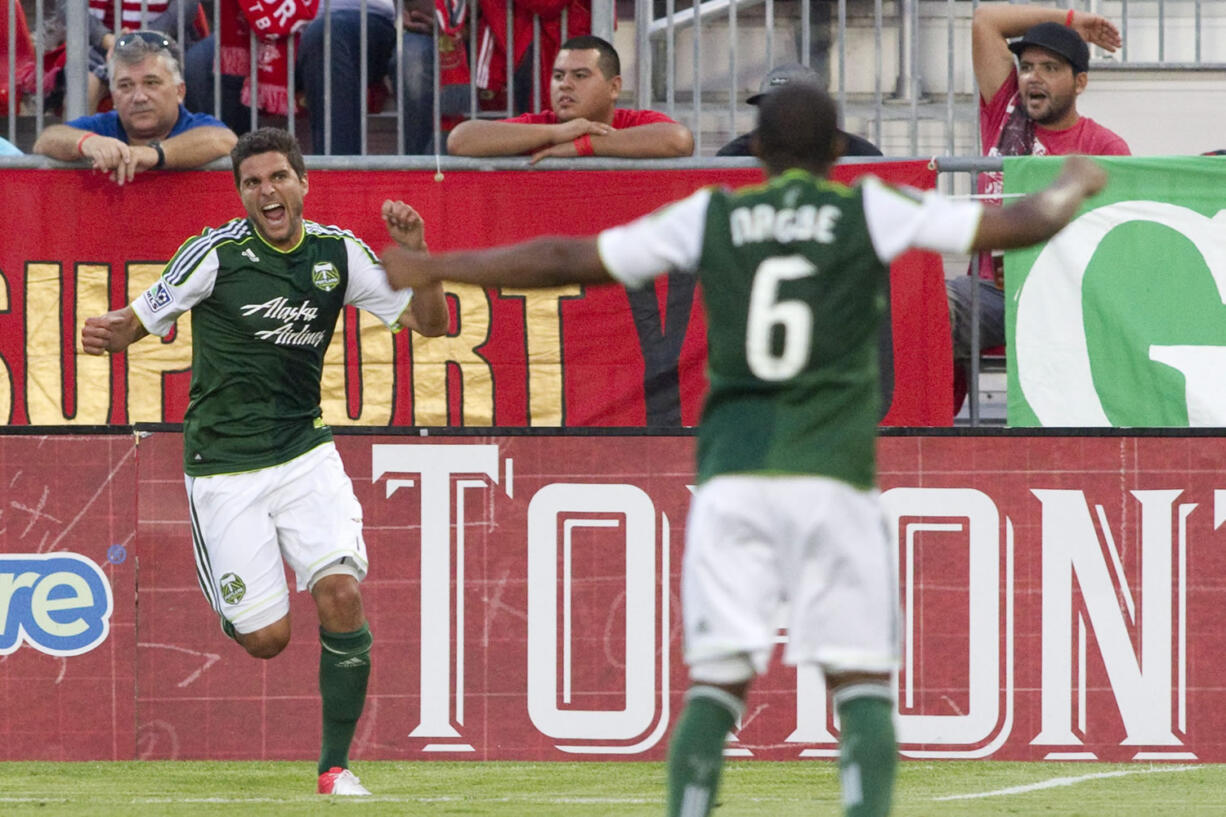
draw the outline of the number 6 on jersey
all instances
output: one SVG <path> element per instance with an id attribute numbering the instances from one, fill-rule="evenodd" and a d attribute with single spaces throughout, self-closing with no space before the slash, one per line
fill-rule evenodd
<path id="1" fill-rule="evenodd" d="M 755 270 L 750 296 L 746 333 L 746 359 L 752 373 L 763 380 L 778 381 L 793 377 L 804 369 L 810 357 L 813 318 L 812 311 L 806 303 L 798 299 L 778 300 L 779 283 L 815 275 L 818 269 L 810 260 L 801 255 L 766 258 Z M 775 353 L 773 339 L 775 326 L 782 328 L 782 341 L 779 353 Z"/>

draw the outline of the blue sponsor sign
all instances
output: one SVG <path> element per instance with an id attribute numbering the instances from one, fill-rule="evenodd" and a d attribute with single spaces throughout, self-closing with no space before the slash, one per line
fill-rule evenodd
<path id="1" fill-rule="evenodd" d="M 15 652 L 24 642 L 40 652 L 62 656 L 78 655 L 92 650 L 107 638 L 113 605 L 110 583 L 98 565 L 86 557 L 72 553 L 47 554 L 0 554 L 0 656 Z"/>

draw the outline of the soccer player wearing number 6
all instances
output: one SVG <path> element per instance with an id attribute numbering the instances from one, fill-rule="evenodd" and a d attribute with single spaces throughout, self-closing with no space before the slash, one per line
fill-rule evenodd
<path id="1" fill-rule="evenodd" d="M 884 526 L 875 484 L 875 434 L 878 415 L 877 332 L 884 306 L 888 261 L 911 246 L 951 252 L 1022 246 L 1048 239 L 1070 220 L 1083 200 L 1105 184 L 1105 173 L 1088 159 L 1071 158 L 1053 185 L 1004 209 L 896 189 L 871 178 L 852 190 L 824 178 L 836 157 L 836 107 L 824 90 L 797 83 L 768 94 L 759 107 L 756 152 L 770 176 L 766 184 L 733 192 L 705 189 L 628 225 L 612 228 L 592 238 L 546 238 L 511 247 L 430 256 L 393 247 L 384 252 L 383 263 L 393 287 L 422 286 L 441 279 L 524 288 L 615 281 L 641 287 L 669 270 L 693 272 L 702 282 L 707 316 L 710 387 L 698 434 L 698 482 L 687 524 L 682 583 L 685 653 L 691 679 L 686 706 L 673 730 L 669 763 L 669 814 L 673 817 L 705 817 L 714 803 L 726 737 L 742 713 L 751 680 L 765 670 L 774 643 L 778 609 L 788 602 L 786 662 L 819 665 L 833 694 L 842 727 L 840 768 L 847 816 L 877 817 L 889 811 L 896 761 L 890 674 L 897 664 L 898 640 L 895 542 Z"/>
<path id="2" fill-rule="evenodd" d="M 309 589 L 318 610 L 321 647 L 319 675 L 323 721 L 318 790 L 322 794 L 369 795 L 348 767 L 348 752 L 365 700 L 372 642 L 358 585 L 368 572 L 360 507 L 320 412 L 322 360 L 344 305 L 362 306 L 395 330 L 402 326 L 430 336 L 445 333 L 449 315 L 440 285 L 428 283 L 409 292 L 392 291 L 374 253 L 350 232 L 302 219 L 307 180 L 303 156 L 292 134 L 267 127 L 242 136 L 231 153 L 235 181 L 247 215 L 188 240 L 170 261 L 157 282 L 125 308 L 85 320 L 81 340 L 86 353 L 118 352 L 147 334 L 167 335 L 181 314 L 191 310 L 193 355 L 190 401 L 184 420 L 184 463 L 199 584 L 226 631 L 253 657 L 273 658 L 290 640 L 289 597 L 282 559 L 294 569 L 299 590 Z M 405 249 L 424 250 L 423 223 L 405 203 L 386 201 L 381 212 L 390 237 Z"/>

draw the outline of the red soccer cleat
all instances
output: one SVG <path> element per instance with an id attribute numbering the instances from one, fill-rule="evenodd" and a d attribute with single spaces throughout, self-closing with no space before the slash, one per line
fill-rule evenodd
<path id="1" fill-rule="evenodd" d="M 346 796 L 367 796 L 372 793 L 361 785 L 359 778 L 346 768 L 334 767 L 319 775 L 317 792 L 320 794 Z"/>

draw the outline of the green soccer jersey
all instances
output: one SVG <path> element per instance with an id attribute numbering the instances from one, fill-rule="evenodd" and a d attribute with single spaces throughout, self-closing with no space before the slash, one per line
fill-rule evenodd
<path id="1" fill-rule="evenodd" d="M 237 219 L 186 241 L 167 265 L 160 279 L 131 304 L 138 317 L 151 334 L 165 336 L 182 313 L 192 310 L 192 374 L 189 405 L 184 420 L 184 470 L 190 476 L 243 472 L 281 464 L 331 439 L 320 408 L 320 386 L 324 356 L 343 306 L 350 303 L 370 311 L 394 329 L 412 293 L 391 291 L 376 255 L 348 231 L 306 221 L 302 240 L 290 251 L 281 251 L 266 243 L 245 219 Z"/>
<path id="2" fill-rule="evenodd" d="M 598 240 L 601 257 L 610 274 L 629 286 L 640 286 L 665 270 L 695 270 L 701 281 L 707 321 L 709 391 L 703 411 L 698 440 L 698 478 L 701 482 L 721 474 L 778 474 L 830 476 L 863 488 L 874 484 L 876 424 L 879 412 L 877 356 L 879 324 L 886 307 L 888 262 L 911 245 L 946 251 L 966 251 L 978 225 L 981 205 L 897 190 L 872 178 L 854 189 L 794 169 L 762 185 L 731 192 L 707 189 L 631 224 L 603 232 Z"/>

